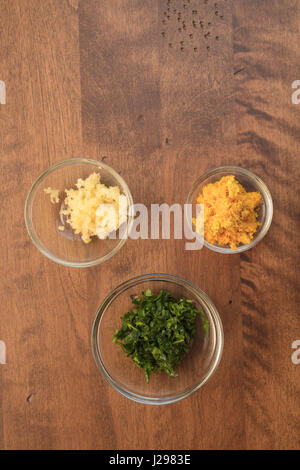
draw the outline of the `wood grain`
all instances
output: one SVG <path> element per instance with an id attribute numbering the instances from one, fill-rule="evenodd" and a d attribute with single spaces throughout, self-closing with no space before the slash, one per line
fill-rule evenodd
<path id="1" fill-rule="evenodd" d="M 0 38 L 0 80 L 6 81 L 7 105 L 0 105 L 0 140 L 2 204 L 1 284 L 0 337 L 7 345 L 7 365 L 0 365 L 0 449 L 295 449 L 300 447 L 299 407 L 300 385 L 299 368 L 291 363 L 291 343 L 300 337 L 298 282 L 298 201 L 295 193 L 298 183 L 299 109 L 291 100 L 291 83 L 298 78 L 299 3 L 291 0 L 185 1 L 129 0 L 43 1 L 1 0 L 0 16 L 5 19 Z M 269 234 L 257 247 L 243 255 L 223 256 L 204 249 L 199 252 L 185 252 L 184 241 L 150 240 L 128 241 L 120 253 L 101 266 L 84 270 L 69 269 L 56 265 L 41 255 L 29 241 L 23 221 L 24 201 L 31 184 L 41 171 L 57 160 L 80 155 L 101 159 L 121 173 L 132 190 L 134 201 L 146 204 L 184 202 L 191 185 L 200 174 L 213 167 L 233 163 L 254 171 L 268 184 L 274 199 L 274 219 Z M 192 280 L 214 300 L 222 318 L 225 336 L 225 348 L 221 364 L 212 380 L 200 391 L 182 402 L 161 408 L 140 405 L 125 399 L 107 385 L 97 371 L 90 351 L 90 331 L 97 307 L 111 288 L 132 276 L 152 272 L 168 272 Z"/>

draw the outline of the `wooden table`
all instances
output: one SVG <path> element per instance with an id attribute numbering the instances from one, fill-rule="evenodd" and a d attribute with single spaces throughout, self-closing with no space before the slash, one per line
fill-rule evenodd
<path id="1" fill-rule="evenodd" d="M 0 79 L 6 83 L 6 104 L 0 104 L 1 194 L 1 301 L 0 338 L 7 347 L 7 365 L 0 365 L 0 449 L 273 449 L 300 448 L 299 408 L 300 368 L 291 359 L 293 341 L 300 338 L 297 275 L 297 176 L 299 172 L 299 105 L 292 103 L 292 83 L 299 78 L 299 2 L 292 0 L 101 0 L 1 0 Z M 90 269 L 70 269 L 55 264 L 43 256 L 30 242 L 24 223 L 23 207 L 30 186 L 40 172 L 56 161 L 82 155 L 104 161 L 123 175 L 132 190 L 134 201 L 146 204 L 184 202 L 190 186 L 204 171 L 225 164 L 235 164 L 252 170 L 266 182 L 272 192 L 275 210 L 272 227 L 264 240 L 254 249 L 239 256 L 220 255 L 205 249 L 193 252 L 184 251 L 184 240 L 129 240 L 121 252 L 104 264 Z M 152 272 L 167 272 L 192 280 L 214 300 L 224 324 L 225 348 L 221 364 L 211 381 L 200 391 L 184 401 L 161 408 L 141 405 L 122 397 L 105 382 L 97 371 L 90 349 L 90 331 L 97 307 L 111 288 L 132 276 Z"/>

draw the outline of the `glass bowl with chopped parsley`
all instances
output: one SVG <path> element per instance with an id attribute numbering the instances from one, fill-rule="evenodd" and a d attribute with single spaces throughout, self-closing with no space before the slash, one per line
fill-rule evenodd
<path id="1" fill-rule="evenodd" d="M 166 404 L 182 400 L 196 391 L 207 382 L 215 371 L 220 361 L 223 347 L 223 330 L 221 321 L 215 306 L 206 294 L 192 283 L 177 276 L 165 274 L 150 274 L 136 277 L 125 282 L 114 289 L 105 299 L 97 312 L 92 331 L 92 347 L 95 360 L 100 371 L 109 384 L 126 397 L 145 404 Z"/>

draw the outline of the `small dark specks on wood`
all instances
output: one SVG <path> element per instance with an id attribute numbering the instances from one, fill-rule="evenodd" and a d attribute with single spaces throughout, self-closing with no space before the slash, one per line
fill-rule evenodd
<path id="1" fill-rule="evenodd" d="M 102 162 L 103 160 L 103 162 L 109 158 L 107 156 L 103 156 L 101 159 Z"/>
<path id="2" fill-rule="evenodd" d="M 229 300 L 229 304 L 231 305 L 232 304 L 232 300 Z"/>
<path id="3" fill-rule="evenodd" d="M 182 52 L 190 49 L 195 53 L 202 50 L 201 42 L 210 39 L 214 39 L 214 41 L 209 43 L 209 46 L 203 44 L 204 48 L 208 51 L 212 50 L 217 46 L 217 42 L 220 42 L 221 37 L 218 33 L 217 27 L 219 22 L 219 18 L 223 18 L 223 12 L 221 2 L 216 2 L 203 0 L 202 4 L 207 5 L 205 8 L 195 9 L 195 2 L 184 0 L 180 5 L 170 1 L 165 3 L 162 20 L 166 26 L 161 33 L 162 37 L 170 39 L 174 32 L 177 37 L 172 42 L 168 42 L 169 48 L 173 48 Z M 192 41 L 184 44 L 180 39 L 184 38 L 186 33 Z"/>
<path id="4" fill-rule="evenodd" d="M 171 146 L 172 145 L 172 141 L 168 138 L 167 139 L 166 137 L 165 142 L 167 146 Z"/>

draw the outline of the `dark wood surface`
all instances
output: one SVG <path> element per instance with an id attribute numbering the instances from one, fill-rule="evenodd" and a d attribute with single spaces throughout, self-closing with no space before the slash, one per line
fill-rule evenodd
<path id="1" fill-rule="evenodd" d="M 7 345 L 7 365 L 0 365 L 0 449 L 283 449 L 300 447 L 299 403 L 300 391 L 300 367 L 291 362 L 291 343 L 300 337 L 297 276 L 298 245 L 297 228 L 297 186 L 299 182 L 299 105 L 292 104 L 292 82 L 299 78 L 299 44 L 300 4 L 293 0 L 192 0 L 188 1 L 138 0 L 42 0 L 0 0 L 0 77 L 7 86 L 7 104 L 0 105 L 1 257 L 1 278 L 0 337 Z M 24 202 L 31 184 L 41 171 L 56 161 L 80 155 L 102 160 L 121 173 L 130 186 L 135 201 L 145 203 L 183 203 L 193 181 L 206 170 L 225 164 L 236 164 L 256 172 L 269 185 L 274 201 L 274 220 L 267 237 L 253 250 L 242 255 L 226 256 L 207 251 L 186 252 L 183 241 L 128 241 L 120 253 L 103 265 L 86 270 L 70 269 L 55 264 L 41 255 L 31 243 L 25 229 L 23 214 Z M 179 275 L 194 282 L 213 299 L 221 315 L 225 334 L 225 348 L 221 364 L 211 381 L 200 391 L 182 402 L 164 407 L 143 406 L 127 400 L 107 385 L 98 373 L 91 354 L 90 331 L 97 307 L 111 288 L 132 276 L 151 272 L 165 272 Z"/>

